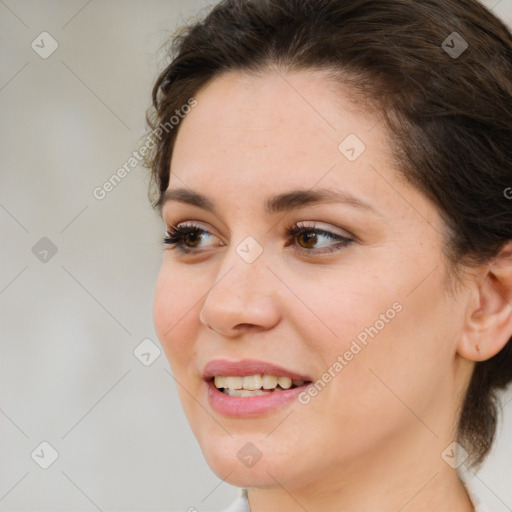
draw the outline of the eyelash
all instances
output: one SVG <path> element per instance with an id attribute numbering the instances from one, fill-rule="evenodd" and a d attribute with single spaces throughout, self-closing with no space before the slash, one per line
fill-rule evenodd
<path id="1" fill-rule="evenodd" d="M 301 253 L 309 255 L 316 254 L 327 254 L 337 252 L 348 246 L 356 240 L 344 236 L 321 229 L 314 226 L 308 226 L 295 224 L 286 228 L 287 237 L 293 239 L 301 235 L 308 233 L 312 233 L 330 238 L 339 242 L 328 248 L 321 251 L 297 247 L 296 250 Z M 186 247 L 184 243 L 187 236 L 193 233 L 209 233 L 208 231 L 194 224 L 187 224 L 185 225 L 179 225 L 168 231 L 163 240 L 164 245 L 174 245 L 168 249 L 176 249 L 183 254 L 190 254 L 199 252 L 195 249 Z"/>

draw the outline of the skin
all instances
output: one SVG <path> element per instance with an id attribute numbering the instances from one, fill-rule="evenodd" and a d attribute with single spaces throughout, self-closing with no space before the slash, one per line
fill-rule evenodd
<path id="1" fill-rule="evenodd" d="M 176 379 L 184 410 L 209 466 L 221 478 L 234 485 L 248 488 L 251 511 L 456 511 L 474 510 L 456 472 L 440 456 L 455 437 L 454 425 L 461 398 L 470 378 L 475 361 L 496 354 L 512 334 L 511 308 L 506 303 L 512 291 L 510 266 L 502 265 L 500 296 L 488 282 L 489 266 L 467 273 L 467 282 L 452 295 L 445 284 L 447 268 L 442 254 L 444 225 L 434 204 L 398 176 L 385 130 L 376 113 L 364 113 L 355 106 L 353 93 L 340 86 L 327 86 L 321 71 L 279 72 L 269 69 L 254 76 L 233 71 L 216 78 L 195 95 L 198 104 L 181 123 L 172 159 L 169 189 L 185 187 L 206 195 L 215 204 L 217 214 L 183 202 L 167 202 L 161 211 L 166 228 L 191 220 L 207 231 L 193 255 L 184 255 L 171 246 L 165 249 L 154 298 L 154 325 Z M 209 405 L 201 372 L 208 361 L 218 358 L 231 359 L 252 358 L 272 362 L 318 379 L 347 350 L 360 332 L 371 326 L 397 302 L 403 309 L 305 406 L 296 401 L 275 412 L 249 419 L 233 419 L 214 412 Z M 262 205 L 269 196 L 299 188 L 349 191 L 371 205 L 378 214 L 333 202 L 304 206 L 294 211 L 266 214 Z M 311 247 L 303 237 L 288 238 L 285 228 L 301 222 L 354 238 L 354 242 L 330 254 L 318 254 L 325 248 L 336 246 L 337 240 L 321 235 Z M 352 163 L 337 148 L 348 134 L 356 134 L 367 149 Z M 248 236 L 255 238 L 264 251 L 252 264 L 245 263 L 235 249 Z M 245 467 L 236 454 L 247 442 L 253 443 L 263 455 L 252 468 Z"/>

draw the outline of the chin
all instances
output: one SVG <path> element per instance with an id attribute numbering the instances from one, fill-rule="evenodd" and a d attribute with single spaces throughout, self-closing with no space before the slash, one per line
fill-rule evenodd
<path id="1" fill-rule="evenodd" d="M 286 448 L 277 436 L 273 442 L 271 438 L 265 439 L 264 435 L 258 436 L 246 434 L 230 436 L 226 434 L 220 438 L 207 437 L 201 440 L 200 445 L 204 457 L 209 467 L 219 478 L 236 487 L 272 488 L 281 485 L 288 487 L 305 484 L 308 479 L 301 469 L 303 465 L 297 463 L 300 458 L 300 454 L 294 453 L 295 461 L 290 461 L 290 454 L 295 451 Z"/>

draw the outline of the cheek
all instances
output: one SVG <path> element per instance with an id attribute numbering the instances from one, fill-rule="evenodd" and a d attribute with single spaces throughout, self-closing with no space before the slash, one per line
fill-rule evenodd
<path id="1" fill-rule="evenodd" d="M 314 286 L 303 280 L 295 290 L 300 297 L 306 297 L 311 313 L 306 313 L 303 305 L 296 303 L 296 317 L 305 339 L 309 340 L 314 353 L 320 356 L 325 372 L 320 378 L 328 384 L 310 403 L 320 417 L 327 404 L 337 403 L 336 416 L 341 424 L 354 426 L 352 432 L 356 440 L 361 428 L 371 430 L 367 425 L 377 425 L 381 428 L 394 428 L 393 423 L 413 418 L 404 403 L 425 414 L 444 390 L 449 389 L 456 337 L 454 322 L 457 313 L 447 298 L 438 273 L 433 273 L 426 282 L 418 286 L 417 270 L 394 267 L 378 273 L 361 273 L 357 279 L 347 274 L 344 279 L 327 274 L 316 279 Z"/>
<path id="2" fill-rule="evenodd" d="M 190 280 L 175 277 L 181 274 L 164 263 L 158 277 L 153 300 L 153 319 L 155 330 L 173 370 L 177 371 L 191 360 L 195 349 L 194 342 L 197 330 L 198 301 L 201 294 L 195 286 L 190 284 Z"/>
<path id="3" fill-rule="evenodd" d="M 300 331 L 301 338 L 306 341 L 314 353 L 320 355 L 324 364 L 328 366 L 347 351 L 360 352 L 351 342 L 356 341 L 363 349 L 369 345 L 375 331 L 372 327 L 377 323 L 378 337 L 385 332 L 400 314 L 396 309 L 402 309 L 400 305 L 392 306 L 399 301 L 395 291 L 370 271 L 333 268 L 321 272 L 317 272 L 309 278 L 302 277 L 293 279 L 293 287 L 294 295 L 287 298 L 286 315 L 291 318 Z M 382 313 L 385 321 L 379 318 Z"/>
<path id="4" fill-rule="evenodd" d="M 169 363 L 172 374 L 176 381 L 176 387 L 184 411 L 195 434 L 197 434 L 198 419 L 195 415 L 200 414 L 191 395 L 197 396 L 201 383 L 197 378 L 195 367 L 196 345 L 198 324 L 197 317 L 199 313 L 200 299 L 204 292 L 192 284 L 193 279 L 188 278 L 173 265 L 164 263 L 158 277 L 153 300 L 153 320 L 156 332 Z"/>

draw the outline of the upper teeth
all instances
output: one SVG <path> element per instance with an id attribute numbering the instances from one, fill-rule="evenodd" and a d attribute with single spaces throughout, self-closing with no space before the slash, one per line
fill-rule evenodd
<path id="1" fill-rule="evenodd" d="M 227 388 L 237 390 L 243 389 L 247 390 L 268 389 L 275 389 L 278 385 L 284 389 L 288 389 L 292 386 L 292 382 L 296 386 L 300 386 L 304 384 L 304 381 L 300 380 L 293 380 L 288 377 L 279 377 L 266 374 L 260 375 L 243 376 L 215 376 L 215 386 L 218 388 Z"/>

